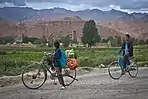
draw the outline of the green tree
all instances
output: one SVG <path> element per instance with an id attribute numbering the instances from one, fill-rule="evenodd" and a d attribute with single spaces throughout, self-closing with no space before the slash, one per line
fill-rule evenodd
<path id="1" fill-rule="evenodd" d="M 100 42 L 101 39 L 98 33 L 98 30 L 94 21 L 95 20 L 88 20 L 90 21 L 86 21 L 86 24 L 85 22 L 83 29 L 83 33 L 82 40 L 83 44 L 86 44 L 84 45 L 88 44 L 88 47 L 90 47 L 95 44 Z"/>
<path id="2" fill-rule="evenodd" d="M 111 46 L 117 46 L 117 39 L 111 36 L 109 38 L 108 36 L 108 41 L 111 41 Z"/>
<path id="3" fill-rule="evenodd" d="M 146 38 L 145 43 L 148 44 L 148 39 L 147 40 Z"/>
<path id="4" fill-rule="evenodd" d="M 109 41 L 114 41 L 114 38 L 111 36 L 110 36 L 106 39 Z"/>
<path id="5" fill-rule="evenodd" d="M 71 40 L 69 35 L 66 36 L 61 38 L 61 42 L 62 42 L 64 47 L 68 47 L 71 41 Z"/>
<path id="6" fill-rule="evenodd" d="M 44 35 L 41 37 L 41 41 L 45 46 L 47 42 L 47 40 L 46 35 Z"/>
<path id="7" fill-rule="evenodd" d="M 132 38 L 132 39 L 134 45 L 138 45 L 139 41 L 138 39 L 134 38 Z"/>
<path id="8" fill-rule="evenodd" d="M 7 36 L 3 37 L 0 37 L 0 44 L 2 44 L 13 43 L 15 40 L 16 39 L 12 36 Z"/>
<path id="9" fill-rule="evenodd" d="M 41 40 L 38 38 L 34 37 L 22 36 L 23 38 L 23 43 L 27 43 L 30 42 L 34 44 L 41 44 Z"/>
<path id="10" fill-rule="evenodd" d="M 145 45 L 145 41 L 143 40 L 139 40 L 139 45 Z"/>
<path id="11" fill-rule="evenodd" d="M 34 44 L 41 44 L 42 43 L 40 39 L 36 39 L 33 43 Z"/>
<path id="12" fill-rule="evenodd" d="M 116 41 L 116 45 L 119 46 L 123 45 L 122 44 L 122 38 L 119 36 L 115 36 Z"/>
<path id="13" fill-rule="evenodd" d="M 108 43 L 108 39 L 105 39 L 105 38 L 101 40 L 101 43 Z"/>

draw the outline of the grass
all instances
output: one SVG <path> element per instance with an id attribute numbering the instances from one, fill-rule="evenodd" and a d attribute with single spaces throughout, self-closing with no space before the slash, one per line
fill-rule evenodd
<path id="1" fill-rule="evenodd" d="M 6 48 L 4 49 L 0 49 L 0 76 L 7 75 L 17 75 L 21 74 L 23 68 L 27 65 L 31 63 L 31 61 L 40 61 L 43 55 L 43 52 L 52 52 L 53 49 L 45 48 L 16 48 L 14 49 L 10 48 Z M 109 63 L 115 60 L 117 56 L 116 51 L 120 48 L 92 48 L 94 49 L 86 48 L 75 48 L 76 54 L 77 52 L 79 62 L 79 66 L 84 67 L 99 67 L 100 64 L 103 64 L 107 66 Z M 136 47 L 134 50 L 135 59 L 139 64 L 139 66 L 144 66 L 148 65 L 148 47 Z M 65 47 L 64 50 L 66 50 Z"/>

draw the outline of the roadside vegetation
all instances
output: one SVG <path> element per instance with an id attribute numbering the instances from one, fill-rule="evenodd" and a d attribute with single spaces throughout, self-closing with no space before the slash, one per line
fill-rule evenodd
<path id="1" fill-rule="evenodd" d="M 36 62 L 40 61 L 42 57 L 44 52 L 49 52 L 49 53 L 53 51 L 52 48 L 15 48 L 11 49 L 13 48 L 8 48 L 2 49 L 1 47 L 0 52 L 0 75 L 17 75 L 21 74 L 23 68 L 27 65 L 34 61 Z M 101 64 L 105 65 L 105 68 L 111 62 L 116 59 L 117 56 L 116 51 L 120 49 L 118 48 L 74 48 L 77 54 L 79 62 L 79 66 L 82 67 L 100 67 Z M 148 47 L 135 47 L 134 51 L 135 59 L 138 62 L 139 66 L 147 66 L 148 64 Z M 69 49 L 71 48 L 66 48 L 63 50 Z"/>

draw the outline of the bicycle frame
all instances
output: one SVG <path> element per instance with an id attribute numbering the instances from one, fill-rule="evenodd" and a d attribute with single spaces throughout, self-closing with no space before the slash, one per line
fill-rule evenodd
<path id="1" fill-rule="evenodd" d="M 49 69 L 48 65 L 47 67 L 47 61 L 48 55 L 45 51 L 43 57 L 41 60 L 39 64 L 41 64 L 41 66 L 38 71 L 39 72 L 40 72 L 40 68 L 43 68 L 47 71 L 53 76 L 55 76 Z"/>
<path id="2" fill-rule="evenodd" d="M 124 62 L 122 58 L 122 53 L 121 52 L 119 53 L 118 51 L 117 55 L 118 53 L 117 60 L 117 61 L 121 69 L 125 68 L 122 66 L 124 66 Z"/>
<path id="3" fill-rule="evenodd" d="M 48 71 L 52 76 L 58 77 L 55 75 L 49 70 L 49 67 L 48 67 L 46 62 L 47 62 L 47 59 L 49 57 L 47 53 L 44 53 L 44 55 L 41 61 L 41 64 L 42 64 L 43 68 L 45 68 L 47 72 Z M 75 78 L 73 78 L 73 76 L 70 75 L 65 73 L 63 76 L 67 76 L 75 80 L 78 81 L 78 79 Z M 52 64 L 51 64 L 52 65 Z M 50 66 L 50 65 L 49 66 Z M 65 68 L 66 69 L 66 68 Z"/>

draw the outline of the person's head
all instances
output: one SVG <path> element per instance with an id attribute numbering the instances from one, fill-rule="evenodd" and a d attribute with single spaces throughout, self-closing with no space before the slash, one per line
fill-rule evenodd
<path id="1" fill-rule="evenodd" d="M 57 40 L 54 44 L 54 46 L 56 49 L 60 47 L 60 44 Z"/>
<path id="2" fill-rule="evenodd" d="M 125 36 L 125 40 L 128 41 L 130 40 L 130 35 L 127 33 Z"/>

